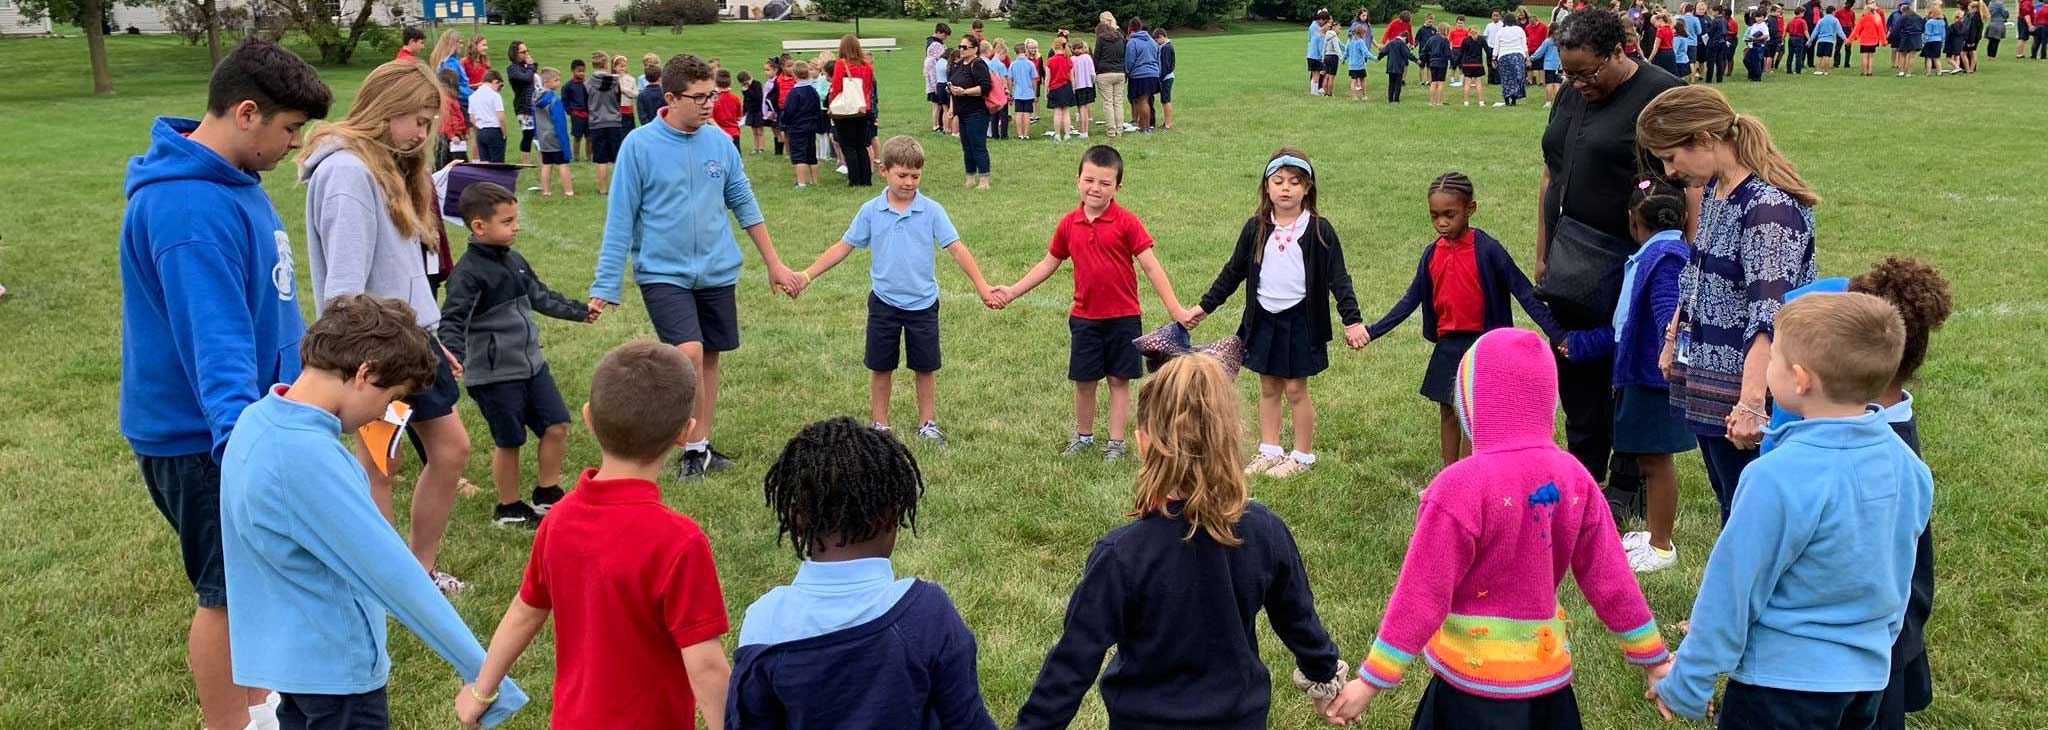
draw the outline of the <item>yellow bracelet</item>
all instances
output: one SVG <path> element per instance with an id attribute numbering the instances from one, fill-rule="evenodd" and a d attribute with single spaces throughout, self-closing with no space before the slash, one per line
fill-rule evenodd
<path id="1" fill-rule="evenodd" d="M 803 277 L 807 286 L 814 281 L 813 277 L 805 270 L 799 270 L 797 273 Z"/>
<path id="2" fill-rule="evenodd" d="M 493 704 L 499 697 L 499 692 L 494 692 L 487 697 L 478 693 L 475 684 L 471 684 L 468 688 L 468 692 L 471 694 L 472 698 L 486 705 Z"/>

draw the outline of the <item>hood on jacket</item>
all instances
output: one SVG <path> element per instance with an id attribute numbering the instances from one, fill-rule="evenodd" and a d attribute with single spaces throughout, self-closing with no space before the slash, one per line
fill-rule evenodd
<path id="1" fill-rule="evenodd" d="M 125 186 L 125 195 L 132 198 L 142 187 L 161 182 L 183 180 L 202 180 L 228 186 L 255 186 L 261 183 L 258 175 L 238 168 L 210 148 L 190 140 L 187 136 L 199 127 L 197 120 L 158 116 L 151 130 L 151 145 L 145 154 L 130 159 Z"/>
<path id="2" fill-rule="evenodd" d="M 1472 442 L 1474 453 L 1517 449 L 1553 444 L 1557 398 L 1557 373 L 1554 358 L 1542 335 L 1516 328 L 1499 328 L 1483 334 L 1466 353 L 1459 366 L 1454 394 L 1455 406 L 1464 432 Z"/>
<path id="3" fill-rule="evenodd" d="M 299 181 L 303 183 L 311 179 L 319 165 L 331 158 L 338 153 L 349 152 L 353 157 L 353 152 L 347 149 L 347 145 L 341 143 L 338 139 L 323 142 L 315 148 L 305 149 L 301 154 L 302 158 L 300 164 Z"/>

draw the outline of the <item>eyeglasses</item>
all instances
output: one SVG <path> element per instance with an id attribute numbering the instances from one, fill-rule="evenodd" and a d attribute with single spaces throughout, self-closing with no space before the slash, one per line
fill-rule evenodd
<path id="1" fill-rule="evenodd" d="M 1560 75 L 1563 81 L 1576 87 L 1592 86 L 1596 83 L 1606 66 L 1604 58 L 1602 64 L 1589 73 L 1581 74 L 1567 70 L 1560 70 Z"/>
<path id="2" fill-rule="evenodd" d="M 690 102 L 702 107 L 708 107 L 713 105 L 719 94 L 715 92 L 700 94 L 671 94 L 678 99 Z"/>

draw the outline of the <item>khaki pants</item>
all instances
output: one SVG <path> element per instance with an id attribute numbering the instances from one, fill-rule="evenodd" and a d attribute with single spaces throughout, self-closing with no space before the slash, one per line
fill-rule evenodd
<path id="1" fill-rule="evenodd" d="M 1102 114 L 1108 135 L 1115 136 L 1121 134 L 1126 120 L 1126 107 L 1128 92 L 1127 78 L 1125 73 L 1099 73 L 1096 77 L 1096 89 L 1103 108 Z"/>

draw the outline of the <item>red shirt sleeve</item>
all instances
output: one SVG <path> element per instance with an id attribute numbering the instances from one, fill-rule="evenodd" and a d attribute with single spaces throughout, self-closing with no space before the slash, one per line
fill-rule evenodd
<path id="1" fill-rule="evenodd" d="M 663 606 L 665 622 L 676 647 L 680 649 L 720 637 L 728 631 L 728 618 L 711 550 L 706 536 L 698 531 L 678 553 L 666 576 Z"/>
<path id="2" fill-rule="evenodd" d="M 552 608 L 552 601 L 543 564 L 544 547 L 548 531 L 545 524 L 537 533 L 530 554 L 519 593 L 519 600 L 532 607 L 547 610 Z"/>
<path id="3" fill-rule="evenodd" d="M 1071 255 L 1068 245 L 1065 239 L 1066 233 L 1065 221 L 1063 220 L 1057 225 L 1048 250 L 1049 255 L 1061 260 L 1069 259 Z"/>
<path id="4" fill-rule="evenodd" d="M 1142 222 L 1137 216 L 1129 214 L 1126 210 L 1126 217 L 1127 221 L 1124 227 L 1124 241 L 1128 248 L 1127 254 L 1133 258 L 1155 247 L 1155 242 Z"/>

